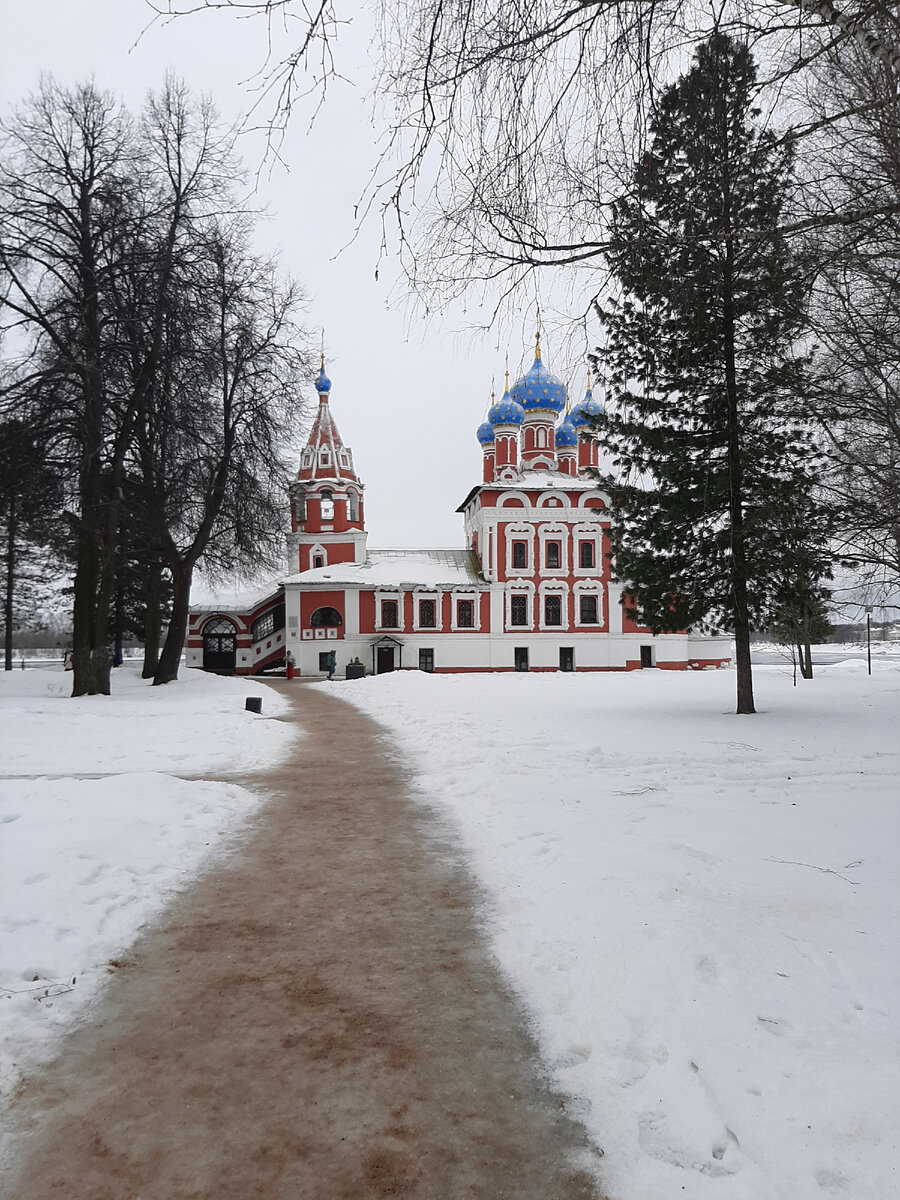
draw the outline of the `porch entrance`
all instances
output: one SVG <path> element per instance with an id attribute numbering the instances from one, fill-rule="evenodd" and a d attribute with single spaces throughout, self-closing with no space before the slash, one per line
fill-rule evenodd
<path id="1" fill-rule="evenodd" d="M 376 674 L 380 674 L 394 671 L 395 665 L 394 646 L 380 646 L 376 648 Z"/>
<path id="2" fill-rule="evenodd" d="M 214 618 L 205 625 L 202 632 L 203 642 L 203 669 L 212 673 L 227 674 L 234 674 L 236 666 L 236 627 L 225 618 Z"/>

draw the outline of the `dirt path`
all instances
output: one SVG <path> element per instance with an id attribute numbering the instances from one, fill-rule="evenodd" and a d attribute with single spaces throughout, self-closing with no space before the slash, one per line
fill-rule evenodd
<path id="1" fill-rule="evenodd" d="M 421 1200 L 584 1200 L 598 1196 L 584 1170 L 593 1156 L 582 1130 L 537 1076 L 535 1050 L 516 1004 L 498 976 L 478 929 L 474 889 L 439 824 L 408 799 L 404 777 L 385 753 L 373 722 L 329 695 L 291 684 L 297 717 L 309 733 L 292 760 L 260 781 L 273 793 L 249 836 L 223 865 L 194 886 L 165 915 L 160 928 L 142 938 L 87 1024 L 66 1039 L 58 1062 L 26 1084 L 18 1107 L 24 1125 L 20 1175 L 3 1194 L 11 1200 L 232 1200 L 367 1200 L 390 1196 Z"/>

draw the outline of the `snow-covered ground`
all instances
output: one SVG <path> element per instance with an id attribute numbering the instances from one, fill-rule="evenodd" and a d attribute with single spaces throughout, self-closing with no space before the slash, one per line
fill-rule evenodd
<path id="1" fill-rule="evenodd" d="M 637 672 L 625 675 L 391 675 L 345 685 L 340 692 L 389 728 L 416 768 L 420 797 L 453 820 L 490 898 L 489 924 L 496 954 L 531 1010 L 547 1062 L 605 1154 L 603 1183 L 614 1200 L 823 1200 L 887 1200 L 898 1195 L 900 872 L 900 668 L 876 657 L 871 679 L 862 660 L 829 667 L 793 688 L 789 666 L 754 670 L 758 715 L 735 717 L 733 672 Z"/>
<path id="2" fill-rule="evenodd" d="M 322 686 L 359 705 L 384 724 L 416 771 L 419 796 L 454 825 L 489 898 L 489 929 L 498 958 L 528 1004 L 550 1068 L 605 1153 L 603 1183 L 613 1200 L 885 1200 L 898 1194 L 900 872 L 897 865 L 900 793 L 900 665 L 876 655 L 871 678 L 862 659 L 818 669 L 816 679 L 793 687 L 789 665 L 756 668 L 757 716 L 735 718 L 733 672 L 431 676 L 412 672 Z M 69 701 L 70 677 L 54 670 L 0 674 L 4 748 L 0 803 L 2 946 L 0 953 L 1 1085 L 43 1056 L 107 975 L 107 966 L 259 802 L 233 784 L 197 781 L 268 765 L 286 750 L 290 730 L 265 718 L 280 711 L 281 698 L 256 681 L 224 680 L 189 671 L 178 685 L 152 690 L 127 668 L 115 673 L 115 696 Z M 265 694 L 263 719 L 242 711 L 246 694 Z"/>
<path id="3" fill-rule="evenodd" d="M 186 670 L 178 683 L 155 689 L 139 678 L 139 665 L 130 664 L 113 672 L 113 696 L 70 699 L 72 677 L 60 667 L 0 673 L 0 720 L 3 729 L 0 780 L 0 1094 L 6 1097 L 20 1075 L 52 1050 L 56 1036 L 70 1027 L 111 971 L 110 960 L 126 951 L 140 927 L 157 916 L 167 900 L 223 848 L 260 801 L 259 795 L 220 779 L 222 775 L 264 769 L 284 755 L 297 737 L 293 726 L 268 719 L 286 708 L 284 698 L 258 681 L 226 679 Z M 247 695 L 265 696 L 261 717 L 243 710 Z"/>

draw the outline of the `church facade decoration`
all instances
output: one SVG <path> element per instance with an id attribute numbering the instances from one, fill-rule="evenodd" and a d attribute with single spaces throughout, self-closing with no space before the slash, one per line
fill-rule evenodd
<path id="1" fill-rule="evenodd" d="M 482 452 L 482 478 L 460 505 L 466 547 L 455 550 L 369 550 L 365 519 L 365 489 L 356 472 L 351 449 L 342 442 L 331 408 L 331 384 L 323 365 L 317 380 L 318 410 L 290 492 L 289 573 L 261 595 L 192 606 L 186 653 L 186 665 L 225 673 L 254 674 L 291 665 L 295 674 L 353 676 L 402 669 L 433 671 L 603 671 L 647 668 L 692 669 L 722 666 L 730 661 L 730 639 L 684 632 L 654 635 L 629 619 L 623 606 L 624 585 L 614 578 L 609 559 L 608 499 L 590 473 L 598 467 L 598 443 L 593 429 L 603 410 L 589 385 L 584 399 L 566 414 L 566 388 L 544 365 L 538 344 L 533 367 L 492 405 L 476 436 Z"/>

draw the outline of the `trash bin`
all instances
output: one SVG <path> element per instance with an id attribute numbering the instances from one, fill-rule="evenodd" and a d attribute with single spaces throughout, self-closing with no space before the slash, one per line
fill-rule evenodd
<path id="1" fill-rule="evenodd" d="M 364 677 L 366 673 L 365 664 L 361 662 L 357 657 L 348 663 L 345 670 L 345 679 L 355 679 Z"/>

